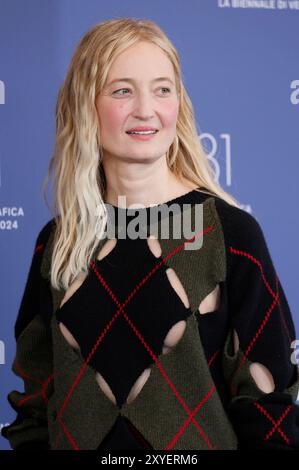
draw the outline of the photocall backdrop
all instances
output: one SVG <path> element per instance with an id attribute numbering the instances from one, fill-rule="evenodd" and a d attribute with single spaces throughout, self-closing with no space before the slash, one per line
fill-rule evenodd
<path id="1" fill-rule="evenodd" d="M 75 47 L 83 34 L 95 24 L 105 20 L 120 17 L 148 18 L 157 22 L 172 40 L 180 55 L 184 82 L 194 106 L 199 137 L 202 141 L 221 184 L 241 202 L 244 209 L 253 214 L 261 225 L 275 266 L 285 291 L 296 326 L 297 339 L 299 335 L 298 235 L 299 231 L 298 205 L 299 149 L 299 1 L 170 0 L 143 2 L 136 0 L 25 0 L 0 0 L 0 235 L 1 239 L 0 266 L 1 284 L 0 349 L 0 428 L 14 420 L 15 413 L 7 402 L 7 394 L 13 389 L 23 391 L 23 382 L 11 372 L 11 367 L 15 352 L 14 326 L 29 269 L 36 237 L 42 227 L 51 217 L 41 195 L 41 189 L 54 143 L 56 97 Z M 0 449 L 9 449 L 7 441 L 0 437 Z"/>

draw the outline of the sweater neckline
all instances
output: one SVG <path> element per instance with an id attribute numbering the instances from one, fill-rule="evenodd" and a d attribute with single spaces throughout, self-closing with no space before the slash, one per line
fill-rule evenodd
<path id="1" fill-rule="evenodd" d="M 176 197 L 169 200 L 165 202 L 154 205 L 137 208 L 132 207 L 128 208 L 123 208 L 109 203 L 105 203 L 105 205 L 109 205 L 115 213 L 125 214 L 129 217 L 133 215 L 131 214 L 136 214 L 135 211 L 142 212 L 148 212 L 152 209 L 156 211 L 159 208 L 163 206 L 169 206 L 173 204 L 177 204 L 181 205 L 185 203 L 190 203 L 194 202 L 197 195 L 204 194 L 202 191 L 208 191 L 207 188 L 201 187 L 199 186 L 188 192 Z"/>

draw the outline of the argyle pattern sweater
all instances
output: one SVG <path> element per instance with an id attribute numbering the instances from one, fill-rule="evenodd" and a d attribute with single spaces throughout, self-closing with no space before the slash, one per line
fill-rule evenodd
<path id="1" fill-rule="evenodd" d="M 130 448 L 133 438 L 137 448 L 188 450 L 254 449 L 282 450 L 299 450 L 299 407 L 296 402 L 299 388 L 299 367 L 291 361 L 292 343 L 295 339 L 294 323 L 284 291 L 272 261 L 261 226 L 254 217 L 241 209 L 232 206 L 215 195 L 194 190 L 165 204 L 177 203 L 184 211 L 184 204 L 190 204 L 192 218 L 197 205 L 202 204 L 203 214 L 202 245 L 197 251 L 184 249 L 189 240 L 183 234 L 180 239 L 158 237 L 162 253 L 158 258 L 148 251 L 146 242 L 120 240 L 106 259 L 99 261 L 98 254 L 106 240 L 101 239 L 90 263 L 88 277 L 68 301 L 60 308 L 65 292 L 54 289 L 50 282 L 51 258 L 56 221 L 52 219 L 43 227 L 37 237 L 28 276 L 15 325 L 16 352 L 11 371 L 24 380 L 24 391 L 12 390 L 6 397 L 16 413 L 15 420 L 0 431 L 14 449 L 88 450 Z M 169 328 L 180 319 L 186 320 L 186 328 L 180 340 L 168 354 L 162 353 L 161 342 Z M 252 375 L 250 366 L 255 363 L 265 366 L 273 379 L 275 390 L 265 393 Z M 185 307 L 167 281 L 165 271 L 169 267 L 175 271 L 188 297 L 189 307 Z M 150 376 L 137 396 L 130 404 L 126 402 L 127 393 L 144 367 L 151 367 Z M 198 306 L 217 285 L 220 289 L 220 302 L 216 309 L 202 314 Z M 94 380 L 96 370 L 103 372 L 117 399 L 114 404 Z M 82 349 L 74 349 L 62 334 L 58 326 L 63 319 Z M 170 214 L 174 223 L 179 223 L 178 214 Z M 236 349 L 233 332 L 238 334 L 239 343 Z"/>

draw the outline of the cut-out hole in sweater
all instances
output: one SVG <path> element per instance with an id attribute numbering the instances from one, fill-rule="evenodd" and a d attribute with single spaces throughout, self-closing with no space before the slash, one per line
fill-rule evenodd
<path id="1" fill-rule="evenodd" d="M 147 240 L 149 248 L 154 255 L 155 256 L 158 258 L 162 255 L 162 250 L 159 242 L 154 235 L 151 235 Z"/>
<path id="2" fill-rule="evenodd" d="M 250 364 L 250 372 L 252 376 L 260 390 L 264 392 L 265 393 L 270 393 L 274 391 L 275 387 L 274 380 L 272 375 L 268 368 L 263 365 L 263 364 L 257 362 L 253 362 L 255 363 Z"/>
<path id="3" fill-rule="evenodd" d="M 99 260 L 101 260 L 109 254 L 115 247 L 117 243 L 117 239 L 109 239 L 103 246 L 100 251 L 97 258 Z"/>
<path id="4" fill-rule="evenodd" d="M 270 393 L 274 391 L 275 387 L 274 379 L 269 369 L 262 364 L 258 362 L 252 362 L 249 367 L 250 372 L 258 388 L 265 393 Z M 237 353 L 239 349 L 239 338 L 236 330 L 234 328 L 233 332 L 234 352 Z"/>
<path id="5" fill-rule="evenodd" d="M 198 308 L 199 313 L 202 314 L 207 314 L 215 312 L 219 307 L 220 303 L 220 287 L 218 283 L 217 285 L 201 302 Z"/>

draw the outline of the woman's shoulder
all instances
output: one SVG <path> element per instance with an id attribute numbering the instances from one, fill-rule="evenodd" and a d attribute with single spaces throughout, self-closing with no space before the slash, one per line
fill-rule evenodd
<path id="1" fill-rule="evenodd" d="M 51 234 L 55 230 L 57 222 L 57 220 L 54 216 L 53 218 L 49 219 L 46 223 L 42 225 L 39 231 L 36 239 L 36 243 L 46 243 L 48 240 Z"/>
<path id="2" fill-rule="evenodd" d="M 46 222 L 41 228 L 39 232 L 37 237 L 35 251 L 40 253 L 40 257 L 40 268 L 39 268 L 41 276 L 47 280 L 49 280 L 50 272 L 51 259 L 52 255 L 54 235 L 57 222 L 57 218 L 53 217 Z"/>
<path id="3" fill-rule="evenodd" d="M 253 214 L 240 207 L 234 206 L 222 198 L 214 194 L 209 196 L 213 198 L 216 212 L 218 216 L 225 236 L 228 241 L 232 243 L 245 245 L 249 246 L 265 244 L 265 238 L 261 223 L 258 220 Z"/>

